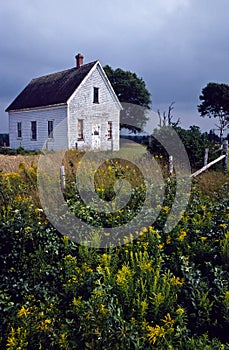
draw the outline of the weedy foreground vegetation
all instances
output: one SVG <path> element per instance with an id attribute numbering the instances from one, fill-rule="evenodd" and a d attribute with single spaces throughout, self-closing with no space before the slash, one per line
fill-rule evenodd
<path id="1" fill-rule="evenodd" d="M 229 222 L 228 175 L 220 172 L 210 172 L 193 181 L 191 197 L 187 208 L 177 226 L 170 233 L 164 233 L 164 224 L 169 214 L 176 189 L 176 181 L 166 179 L 166 195 L 157 220 L 150 227 L 142 227 L 138 233 L 132 232 L 125 236 L 118 246 L 109 246 L 105 249 L 97 249 L 75 243 L 66 236 L 62 236 L 47 220 L 39 202 L 37 191 L 37 169 L 33 163 L 29 166 L 22 162 L 16 172 L 0 172 L 0 348 L 10 350 L 29 349 L 33 350 L 44 349 L 140 349 L 175 349 L 189 350 L 200 349 L 229 349 Z M 96 239 L 103 239 L 98 231 L 101 226 L 120 226 L 120 231 L 129 214 L 129 220 L 138 210 L 138 205 L 144 202 L 145 190 L 143 183 L 136 181 L 136 169 L 128 164 L 109 162 L 97 171 L 96 192 L 103 199 L 109 201 L 114 197 L 113 183 L 119 176 L 131 180 L 133 190 L 128 209 L 123 208 L 109 216 L 97 216 L 80 200 L 75 183 L 74 174 L 74 167 L 82 157 L 76 152 L 70 152 L 65 160 L 68 175 L 65 199 L 73 213 L 95 226 Z M 208 179 L 208 187 L 204 179 L 205 175 Z M 218 179 L 216 184 L 214 177 Z"/>

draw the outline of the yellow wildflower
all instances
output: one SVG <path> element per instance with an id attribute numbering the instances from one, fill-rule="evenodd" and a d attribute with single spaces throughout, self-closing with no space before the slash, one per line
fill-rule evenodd
<path id="1" fill-rule="evenodd" d="M 165 244 L 158 244 L 157 247 L 159 249 L 163 249 L 164 245 Z"/>
<path id="2" fill-rule="evenodd" d="M 171 236 L 169 234 L 166 239 L 166 244 L 170 244 L 171 242 Z"/>
<path id="3" fill-rule="evenodd" d="M 19 174 L 14 172 L 9 172 L 11 173 L 6 173 L 2 175 L 7 179 L 12 180 L 19 179 L 20 177 L 20 175 Z"/>
<path id="4" fill-rule="evenodd" d="M 123 286 L 127 285 L 131 279 L 133 274 L 132 270 L 127 265 L 123 265 L 121 269 L 117 272 L 116 280 L 118 285 Z"/>
<path id="5" fill-rule="evenodd" d="M 10 334 L 7 339 L 7 346 L 9 349 L 13 348 L 12 349 L 17 345 L 17 341 L 15 335 L 15 331 L 13 327 L 12 326 Z"/>
<path id="6" fill-rule="evenodd" d="M 100 310 L 103 316 L 104 315 L 106 314 L 110 311 L 104 306 L 106 305 L 102 304 L 100 306 Z"/>
<path id="7" fill-rule="evenodd" d="M 44 211 L 42 210 L 44 209 L 39 208 L 35 208 L 34 210 L 35 214 L 39 214 Z"/>
<path id="8" fill-rule="evenodd" d="M 185 309 L 181 307 L 179 307 L 176 311 L 177 314 L 179 315 L 183 315 L 185 313 Z"/>
<path id="9" fill-rule="evenodd" d="M 155 344 L 155 343 L 157 340 L 157 338 L 164 337 L 166 332 L 164 328 L 159 326 L 159 325 L 154 326 L 156 327 L 148 326 L 147 328 L 149 332 L 148 335 L 149 339 L 151 343 Z"/>
<path id="10" fill-rule="evenodd" d="M 167 314 L 163 320 L 162 318 L 162 322 L 164 322 L 165 326 L 171 329 L 172 327 L 173 329 L 173 325 L 175 321 L 175 320 L 172 319 L 170 313 L 167 313 Z"/>
<path id="11" fill-rule="evenodd" d="M 218 226 L 224 228 L 227 226 L 225 223 L 222 223 Z"/>
<path id="12" fill-rule="evenodd" d="M 67 338 L 67 336 L 68 338 L 67 333 L 63 333 L 60 335 L 59 344 L 64 347 L 65 345 L 66 347 Z"/>
<path id="13" fill-rule="evenodd" d="M 181 242 L 182 242 L 187 235 L 188 234 L 184 231 L 181 231 L 179 237 L 176 239 Z"/>
<path id="14" fill-rule="evenodd" d="M 143 233 L 147 233 L 148 232 L 148 228 L 146 227 L 142 227 L 141 230 Z"/>
<path id="15" fill-rule="evenodd" d="M 47 319 L 44 320 L 43 320 L 38 324 L 37 328 L 42 331 L 46 331 L 48 330 L 51 323 L 51 320 Z"/>
<path id="16" fill-rule="evenodd" d="M 169 207 L 168 206 L 164 206 L 163 209 L 164 213 L 166 213 L 166 215 L 169 211 Z"/>
<path id="17" fill-rule="evenodd" d="M 20 310 L 18 312 L 18 317 L 24 317 L 22 316 L 27 317 L 30 313 L 29 308 L 25 308 L 23 305 Z"/>
<path id="18" fill-rule="evenodd" d="M 174 285 L 178 285 L 179 286 L 183 285 L 184 281 L 184 279 L 180 279 L 180 277 L 173 276 L 171 279 L 171 283 Z"/>

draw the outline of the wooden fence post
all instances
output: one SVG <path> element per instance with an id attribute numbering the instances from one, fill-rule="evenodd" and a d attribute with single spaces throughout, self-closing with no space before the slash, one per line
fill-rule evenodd
<path id="1" fill-rule="evenodd" d="M 214 164 L 220 161 L 225 158 L 225 155 L 222 155 L 213 161 L 209 163 L 205 166 L 198 170 L 194 173 L 190 175 L 190 177 L 194 177 L 198 175 L 209 168 L 210 167 Z"/>
<path id="2" fill-rule="evenodd" d="M 224 160 L 223 161 L 223 167 L 224 171 L 227 171 L 228 169 L 228 140 L 225 139 L 223 142 L 223 153 L 225 156 Z"/>
<path id="3" fill-rule="evenodd" d="M 208 162 L 208 160 L 209 148 L 206 148 L 205 151 L 204 162 L 204 166 L 206 166 Z"/>
<path id="4" fill-rule="evenodd" d="M 61 188 L 62 192 L 65 192 L 66 187 L 65 174 L 65 167 L 62 165 L 60 168 L 60 172 Z"/>
<path id="5" fill-rule="evenodd" d="M 169 157 L 169 174 L 172 175 L 173 173 L 173 157 L 171 154 Z"/>

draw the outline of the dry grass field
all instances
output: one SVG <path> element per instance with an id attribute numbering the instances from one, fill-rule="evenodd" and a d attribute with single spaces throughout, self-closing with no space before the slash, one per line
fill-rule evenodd
<path id="1" fill-rule="evenodd" d="M 222 188 L 225 183 L 229 184 L 229 172 L 225 173 L 222 171 L 215 171 L 211 169 L 201 174 L 195 178 L 196 183 L 198 188 L 204 193 L 211 195 L 217 192 Z M 18 172 L 20 164 L 24 164 L 27 169 L 32 165 L 37 166 L 40 155 L 6 155 L 0 154 L 0 171 L 3 173 Z M 121 153 L 124 152 L 123 155 L 128 157 L 128 152 L 131 154 L 136 154 L 137 158 L 141 158 L 145 153 L 145 147 L 139 145 L 135 145 L 124 141 L 121 146 Z M 80 160 L 79 153 L 73 151 L 69 151 L 66 155 L 64 163 L 66 167 L 66 171 L 68 172 L 70 163 L 76 164 Z M 225 197 L 229 195 L 225 193 Z"/>
<path id="2" fill-rule="evenodd" d="M 32 164 L 36 166 L 38 162 L 40 155 L 6 155 L 0 154 L 0 170 L 4 173 L 14 172 L 18 172 L 19 166 L 21 163 L 25 163 L 26 167 L 30 167 Z M 129 152 L 131 154 L 135 154 L 135 156 L 139 158 L 140 157 L 144 155 L 146 151 L 145 147 L 132 142 L 129 142 L 125 140 L 122 140 L 121 145 L 120 154 L 118 155 L 123 156 L 121 155 L 129 157 L 128 156 Z M 79 160 L 79 156 L 78 152 L 74 151 L 71 151 L 67 152 L 65 165 L 67 165 L 66 163 L 70 161 L 76 162 Z"/>
<path id="3" fill-rule="evenodd" d="M 32 164 L 36 165 L 38 161 L 39 155 L 4 155 L 0 154 L 0 171 L 2 171 L 4 173 L 14 172 L 18 172 L 19 166 L 21 163 L 25 163 L 26 167 L 30 167 Z"/>

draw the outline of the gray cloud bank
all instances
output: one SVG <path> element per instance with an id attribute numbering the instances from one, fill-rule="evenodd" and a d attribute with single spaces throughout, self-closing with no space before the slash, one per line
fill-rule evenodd
<path id="1" fill-rule="evenodd" d="M 229 23 L 228 19 L 229 7 L 229 0 L 144 0 L 137 2 L 130 0 L 115 0 L 111 2 L 104 0 L 86 0 L 82 2 L 78 0 L 57 1 L 33 0 L 17 0 L 13 2 L 4 2 L 0 8 L 0 30 L 1 34 L 0 49 L 0 132 L 8 132 L 8 120 L 7 115 L 4 111 L 8 105 L 32 78 L 60 70 L 69 68 L 75 65 L 74 55 L 79 52 L 83 53 L 87 62 L 99 59 L 103 65 L 109 64 L 114 68 L 119 67 L 126 70 L 131 70 L 144 79 L 152 96 L 152 109 L 165 111 L 171 102 L 175 101 L 174 117 L 181 117 L 181 126 L 199 125 L 206 130 L 214 127 L 214 121 L 200 118 L 197 111 L 198 98 L 203 88 L 209 81 L 229 83 L 229 71 L 228 67 L 229 57 Z"/>

